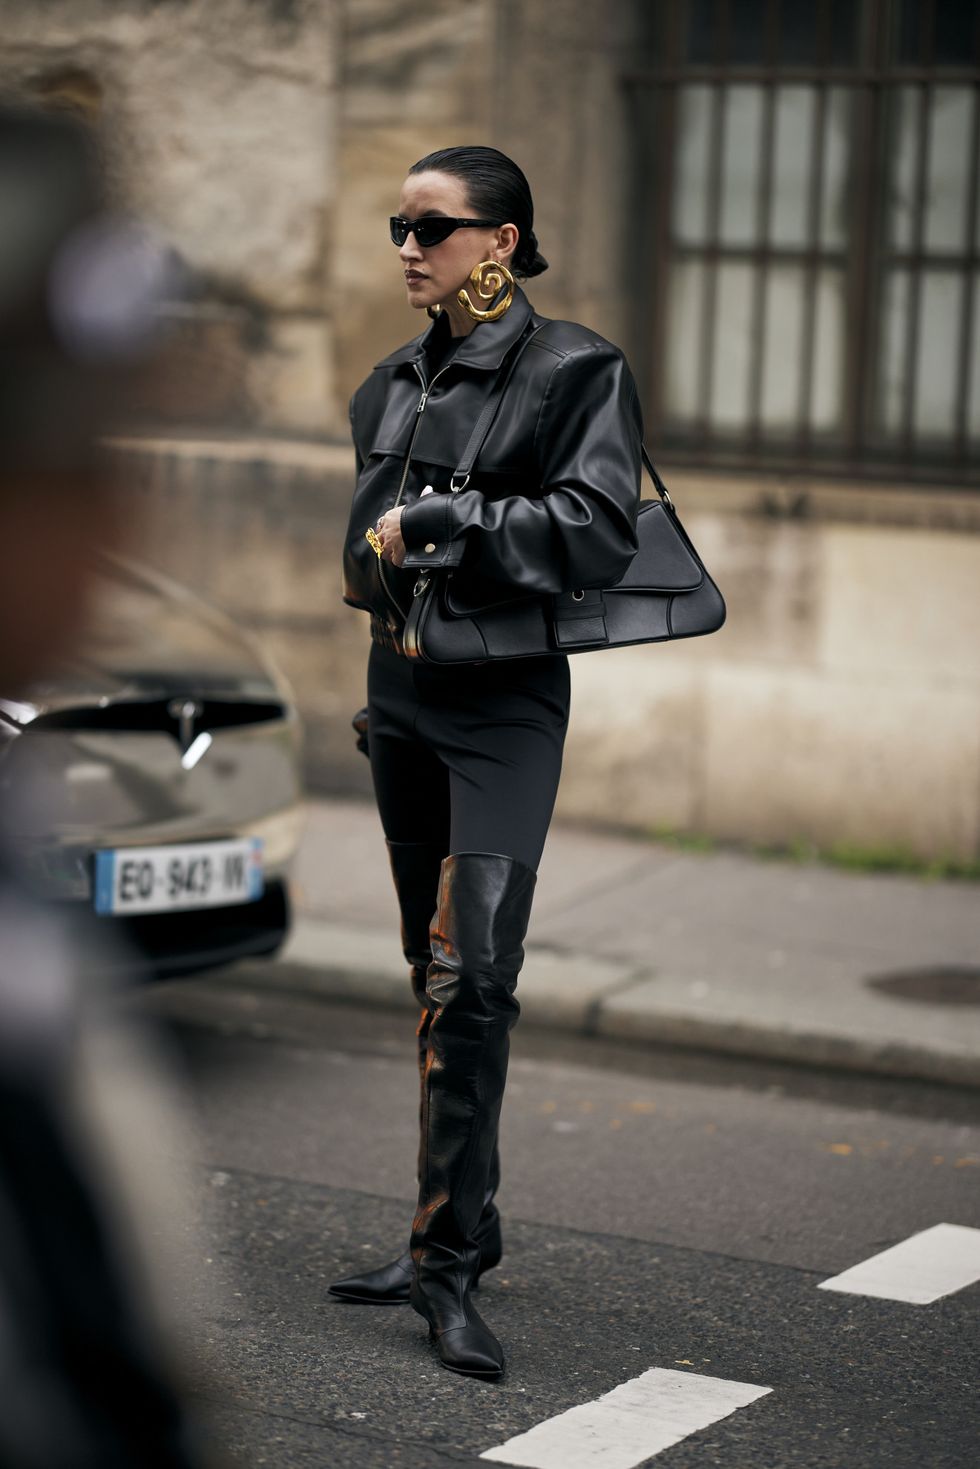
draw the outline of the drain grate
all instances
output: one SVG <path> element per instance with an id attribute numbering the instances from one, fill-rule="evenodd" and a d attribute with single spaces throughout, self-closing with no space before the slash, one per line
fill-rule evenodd
<path id="1" fill-rule="evenodd" d="M 899 999 L 949 1005 L 980 1005 L 980 967 L 947 965 L 937 965 L 871 976 L 864 981 L 868 987 Z"/>

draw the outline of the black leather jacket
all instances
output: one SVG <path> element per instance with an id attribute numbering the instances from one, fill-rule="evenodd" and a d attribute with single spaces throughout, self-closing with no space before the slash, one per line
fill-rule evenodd
<path id="1" fill-rule="evenodd" d="M 374 613 L 373 622 L 399 633 L 421 569 L 459 565 L 473 590 L 498 601 L 501 590 L 555 592 L 612 584 L 625 573 L 637 549 L 636 521 L 640 498 L 642 417 L 634 378 L 621 350 L 587 326 L 537 315 L 518 285 L 510 309 L 496 321 L 478 323 L 429 384 L 426 380 L 426 348 L 434 332 L 449 329 L 445 317 L 380 361 L 352 395 L 349 409 L 358 470 L 343 558 L 343 602 Z M 523 351 L 466 488 L 451 493 L 450 477 L 461 459 L 502 360 L 531 318 L 544 325 Z M 364 534 L 395 503 L 406 505 L 400 525 L 407 552 L 403 567 L 380 561 Z M 436 492 L 420 498 L 427 485 Z"/>

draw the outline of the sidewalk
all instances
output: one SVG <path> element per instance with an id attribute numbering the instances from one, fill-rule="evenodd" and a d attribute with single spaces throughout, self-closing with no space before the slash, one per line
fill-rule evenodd
<path id="1" fill-rule="evenodd" d="M 980 893 L 973 883 L 852 872 L 723 852 L 688 852 L 653 843 L 594 834 L 553 824 L 541 865 L 518 992 L 523 1022 L 576 1032 L 980 1086 L 980 977 L 953 981 L 948 987 L 974 1003 L 939 1003 L 935 984 L 920 985 L 925 999 L 902 998 L 869 985 L 874 976 L 980 965 Z M 399 917 L 379 817 L 370 802 L 311 799 L 307 829 L 295 869 L 296 928 L 280 959 L 267 968 L 267 983 L 297 985 L 328 997 L 415 1009 L 399 938 Z"/>

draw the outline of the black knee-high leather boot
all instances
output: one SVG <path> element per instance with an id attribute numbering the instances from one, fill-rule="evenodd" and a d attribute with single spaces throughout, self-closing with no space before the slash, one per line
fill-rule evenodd
<path id="1" fill-rule="evenodd" d="M 521 1011 L 515 993 L 536 879 L 535 871 L 518 860 L 495 853 L 463 852 L 449 855 L 442 862 L 438 906 L 430 935 L 432 956 L 425 987 L 431 1015 L 423 1092 L 419 1198 L 410 1244 L 415 1270 L 409 1284 L 409 1304 L 426 1319 L 443 1365 L 457 1372 L 495 1378 L 504 1370 L 504 1351 L 470 1299 L 480 1265 L 479 1222 L 487 1187 L 507 1074 L 510 1032 Z"/>
<path id="2" fill-rule="evenodd" d="M 431 1013 L 426 993 L 426 975 L 431 956 L 429 930 L 437 906 L 440 871 L 444 850 L 444 844 L 386 841 L 386 845 L 400 909 L 402 950 L 409 965 L 411 987 L 421 1008 L 416 1031 L 417 1053 L 420 1082 L 420 1161 L 421 1154 L 422 1093 Z M 398 1258 L 380 1267 L 336 1281 L 328 1289 L 330 1294 L 346 1301 L 369 1304 L 408 1304 L 410 1278 L 414 1267 L 408 1247 Z M 499 1264 L 502 1248 L 499 1213 L 493 1200 L 501 1182 L 499 1153 L 495 1142 L 478 1233 L 481 1245 L 480 1273 Z"/>

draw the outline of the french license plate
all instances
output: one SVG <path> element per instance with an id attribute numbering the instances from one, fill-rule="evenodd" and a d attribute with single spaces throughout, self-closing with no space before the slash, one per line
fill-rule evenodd
<path id="1" fill-rule="evenodd" d="M 250 903 L 263 895 L 262 838 L 249 838 L 200 843 L 100 850 L 95 853 L 95 912 L 104 914 L 161 912 Z"/>

